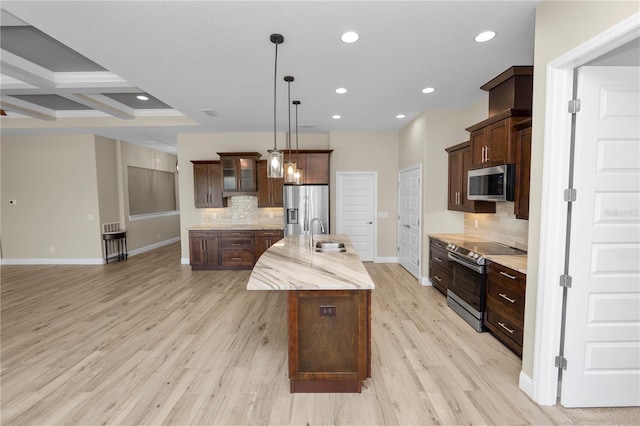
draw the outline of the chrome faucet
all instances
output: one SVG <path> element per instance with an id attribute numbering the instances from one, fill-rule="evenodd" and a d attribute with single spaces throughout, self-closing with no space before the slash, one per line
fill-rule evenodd
<path id="1" fill-rule="evenodd" d="M 321 219 L 317 217 L 314 218 L 310 220 L 309 228 L 311 236 L 311 246 L 313 249 L 314 245 L 314 240 L 313 225 L 315 221 L 318 221 L 320 225 L 321 231 L 322 233 L 326 233 L 325 228 Z"/>

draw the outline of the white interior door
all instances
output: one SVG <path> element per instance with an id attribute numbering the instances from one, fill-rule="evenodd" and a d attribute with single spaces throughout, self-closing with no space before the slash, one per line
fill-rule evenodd
<path id="1" fill-rule="evenodd" d="M 347 234 L 358 253 L 362 261 L 373 261 L 376 250 L 376 240 L 375 236 L 376 222 L 376 192 L 377 172 L 337 172 L 336 201 L 336 228 L 338 234 Z"/>
<path id="2" fill-rule="evenodd" d="M 421 169 L 420 166 L 403 170 L 399 174 L 398 209 L 399 214 L 398 229 L 398 262 L 402 266 L 420 281 L 420 276 L 421 236 L 421 226 L 420 222 L 421 212 Z"/>
<path id="3" fill-rule="evenodd" d="M 591 406 L 640 406 L 640 67 L 583 67 L 578 70 L 578 96 L 581 100 L 581 109 L 576 116 L 576 138 L 574 180 L 577 197 L 572 206 L 571 232 L 569 256 L 569 274 L 572 278 L 572 286 L 568 291 L 565 336 L 565 356 L 568 365 L 562 375 L 561 404 L 568 407 Z"/>

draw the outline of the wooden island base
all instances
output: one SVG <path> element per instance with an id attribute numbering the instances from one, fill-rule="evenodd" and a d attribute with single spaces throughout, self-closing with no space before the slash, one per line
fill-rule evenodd
<path id="1" fill-rule="evenodd" d="M 299 290 L 288 292 L 288 345 L 290 389 L 292 393 L 360 393 L 363 380 L 371 376 L 371 290 Z"/>

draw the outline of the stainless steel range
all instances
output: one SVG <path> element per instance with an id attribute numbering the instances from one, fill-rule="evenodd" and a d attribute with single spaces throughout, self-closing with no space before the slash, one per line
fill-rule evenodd
<path id="1" fill-rule="evenodd" d="M 485 302 L 485 283 L 486 273 L 485 268 L 486 260 L 485 255 L 522 255 L 526 252 L 502 244 L 491 242 L 472 242 L 464 241 L 459 245 L 448 243 L 447 250 L 451 268 L 451 277 L 447 292 L 447 304 L 478 332 L 483 332 L 483 317 Z"/>

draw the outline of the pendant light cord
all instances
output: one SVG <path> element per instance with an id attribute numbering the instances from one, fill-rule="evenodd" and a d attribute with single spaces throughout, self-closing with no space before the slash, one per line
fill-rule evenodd
<path id="1" fill-rule="evenodd" d="M 276 135 L 276 127 L 277 123 L 276 118 L 276 92 L 277 84 L 276 86 L 277 80 L 277 65 L 278 43 L 275 43 L 275 52 L 274 79 L 274 100 L 273 104 L 274 116 L 274 150 L 277 150 Z"/>

